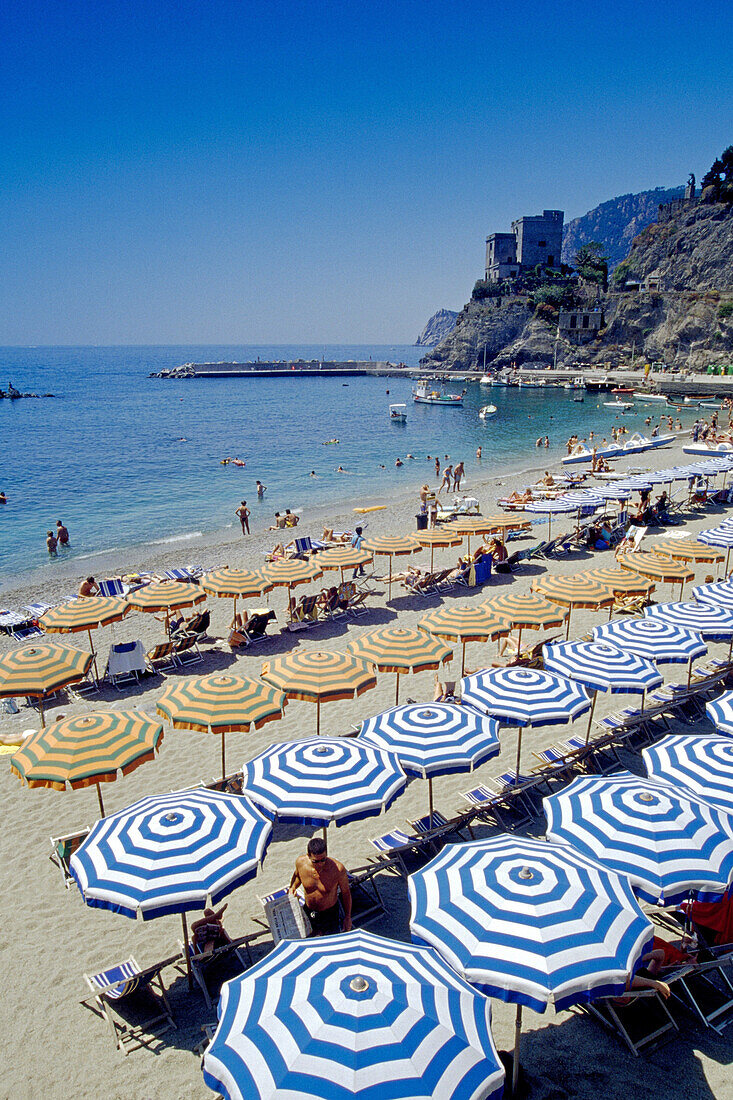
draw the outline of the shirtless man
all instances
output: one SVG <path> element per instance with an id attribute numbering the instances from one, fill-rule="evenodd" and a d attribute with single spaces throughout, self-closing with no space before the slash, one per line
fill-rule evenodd
<path id="1" fill-rule="evenodd" d="M 69 534 L 68 530 L 60 519 L 56 523 L 56 535 L 58 543 L 60 546 L 64 547 L 69 545 Z"/>
<path id="2" fill-rule="evenodd" d="M 86 597 L 96 596 L 100 594 L 99 588 L 93 576 L 88 576 L 81 584 L 79 590 L 79 596 Z"/>
<path id="3" fill-rule="evenodd" d="M 240 506 L 235 513 L 240 520 L 242 530 L 242 534 L 250 534 L 249 519 L 250 511 L 247 506 L 246 500 L 242 500 Z"/>
<path id="4" fill-rule="evenodd" d="M 352 900 L 347 873 L 343 864 L 328 856 L 326 842 L 319 836 L 308 842 L 307 854 L 299 856 L 288 893 L 295 894 L 299 886 L 303 887 L 306 908 L 314 936 L 335 934 L 341 930 L 350 931 L 352 926 L 351 919 Z M 343 927 L 339 929 L 339 890 L 344 912 Z"/>

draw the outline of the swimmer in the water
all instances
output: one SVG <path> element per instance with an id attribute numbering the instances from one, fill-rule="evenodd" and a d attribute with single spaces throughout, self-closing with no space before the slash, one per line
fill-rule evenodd
<path id="1" fill-rule="evenodd" d="M 403 464 L 402 460 L 398 457 L 395 462 L 395 466 L 400 468 Z"/>

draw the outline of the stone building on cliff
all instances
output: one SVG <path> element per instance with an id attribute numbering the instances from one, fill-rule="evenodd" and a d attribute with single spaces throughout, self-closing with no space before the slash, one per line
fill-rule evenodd
<path id="1" fill-rule="evenodd" d="M 511 233 L 493 233 L 486 238 L 486 253 L 485 278 L 487 282 L 497 282 L 502 279 L 517 276 L 521 271 L 531 269 L 540 264 L 545 267 L 560 268 L 564 212 L 559 210 L 544 210 L 541 215 L 523 217 L 512 222 Z"/>

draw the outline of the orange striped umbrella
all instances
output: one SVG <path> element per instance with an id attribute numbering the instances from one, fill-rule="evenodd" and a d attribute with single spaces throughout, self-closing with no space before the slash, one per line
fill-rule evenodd
<path id="1" fill-rule="evenodd" d="M 480 606 L 454 605 L 439 608 L 425 616 L 418 624 L 419 629 L 441 637 L 462 642 L 462 654 L 461 677 L 465 669 L 465 644 L 470 641 L 485 641 L 508 633 L 509 627 L 506 618 L 495 615 Z"/>
<path id="2" fill-rule="evenodd" d="M 267 563 L 260 571 L 265 580 L 272 586 L 286 586 L 289 606 L 291 588 L 301 584 L 305 584 L 322 576 L 322 569 L 312 560 L 286 559 L 275 562 Z"/>
<path id="3" fill-rule="evenodd" d="M 463 536 L 460 532 L 451 531 L 446 527 L 430 530 L 417 532 L 415 536 L 422 546 L 429 547 L 431 551 L 430 570 L 432 573 L 434 565 L 434 550 L 435 546 L 444 547 L 456 546 L 461 544 Z"/>
<path id="4" fill-rule="evenodd" d="M 467 537 L 467 548 L 470 553 L 470 539 L 473 534 L 488 534 L 499 531 L 503 542 L 507 531 L 512 530 L 524 530 L 531 529 L 531 522 L 514 516 L 504 515 L 491 515 L 486 517 L 459 517 L 447 524 L 445 528 L 458 532 Z"/>
<path id="5" fill-rule="evenodd" d="M 19 696 L 38 697 L 41 726 L 45 725 L 42 704 L 44 695 L 80 681 L 87 675 L 93 660 L 92 654 L 68 646 L 51 643 L 23 647 L 0 656 L 0 698 Z"/>
<path id="6" fill-rule="evenodd" d="M 694 571 L 683 563 L 659 555 L 638 551 L 627 554 L 617 556 L 617 564 L 622 568 L 649 578 L 673 584 L 680 582 L 680 600 L 682 596 L 685 582 L 694 579 Z"/>
<path id="7" fill-rule="evenodd" d="M 163 738 L 163 724 L 133 709 L 104 712 L 93 712 L 57 720 L 26 740 L 19 751 L 10 760 L 11 769 L 28 787 L 46 787 L 58 790 L 75 789 L 96 785 L 101 816 L 105 815 L 100 783 L 114 781 L 118 774 L 127 774 L 154 757 Z"/>
<path id="8" fill-rule="evenodd" d="M 648 596 L 656 588 L 653 581 L 627 569 L 618 567 L 601 567 L 583 572 L 579 576 L 596 581 L 602 584 L 611 590 L 615 596 L 624 595 L 643 595 Z"/>
<path id="9" fill-rule="evenodd" d="M 392 556 L 407 555 L 421 551 L 423 548 L 413 536 L 376 536 L 369 539 L 363 539 L 362 548 L 376 555 L 389 555 L 389 567 L 388 600 L 391 599 L 392 575 Z"/>
<path id="10" fill-rule="evenodd" d="M 654 541 L 650 546 L 650 551 L 655 554 L 659 554 L 683 561 L 697 561 L 715 563 L 723 561 L 725 554 L 719 549 L 708 544 L 704 544 L 692 539 L 680 539 L 664 538 Z"/>
<path id="11" fill-rule="evenodd" d="M 452 650 L 440 640 L 423 631 L 397 627 L 385 627 L 362 634 L 348 643 L 348 649 L 354 656 L 373 663 L 380 672 L 396 672 L 396 685 L 395 706 L 399 701 L 400 674 L 440 668 L 440 664 L 450 660 L 453 655 Z"/>
<path id="12" fill-rule="evenodd" d="M 517 653 L 521 646 L 521 636 L 523 628 L 544 629 L 560 626 L 564 623 L 567 613 L 559 610 L 557 605 L 534 593 L 520 594 L 505 593 L 490 598 L 482 603 L 481 607 L 498 617 L 505 618 L 512 628 L 518 628 Z"/>
<path id="13" fill-rule="evenodd" d="M 539 593 L 552 602 L 568 608 L 566 636 L 568 639 L 572 612 L 575 608 L 597 609 L 611 606 L 614 601 L 614 594 L 607 586 L 579 575 L 547 575 L 532 582 L 532 590 Z"/>
<path id="14" fill-rule="evenodd" d="M 344 569 L 352 568 L 372 562 L 373 558 L 371 553 L 345 544 L 346 545 L 331 547 L 317 554 L 317 563 L 323 571 L 340 569 L 342 582 Z"/>
<path id="15" fill-rule="evenodd" d="M 353 698 L 376 686 L 376 676 L 372 665 L 349 654 L 332 651 L 300 650 L 262 664 L 262 678 L 282 690 L 287 697 L 315 702 L 317 706 L 316 734 L 320 734 L 320 708 L 322 702 Z"/>
<path id="16" fill-rule="evenodd" d="M 87 631 L 97 674 L 96 655 L 92 639 L 91 630 L 118 622 L 130 611 L 130 606 L 124 599 L 113 597 L 92 596 L 79 598 L 47 611 L 40 619 L 40 624 L 46 633 L 70 633 Z"/>
<path id="17" fill-rule="evenodd" d="M 267 722 L 281 718 L 286 699 L 280 690 L 262 681 L 219 673 L 198 677 L 188 677 L 177 682 L 170 682 L 157 704 L 156 711 L 167 718 L 175 728 L 220 734 L 222 738 L 221 755 L 222 777 L 226 776 L 225 747 L 225 732 L 258 729 Z"/>
<path id="18" fill-rule="evenodd" d="M 203 576 L 200 583 L 205 592 L 218 598 L 233 598 L 233 615 L 236 615 L 237 600 L 261 595 L 271 590 L 272 586 L 259 572 L 240 569 L 224 566 L 213 570 Z"/>
<path id="19" fill-rule="evenodd" d="M 165 580 L 153 582 L 125 596 L 126 601 L 136 610 L 148 613 L 165 612 L 166 633 L 169 633 L 170 611 L 196 605 L 206 600 L 206 593 L 199 585 L 188 582 Z"/>

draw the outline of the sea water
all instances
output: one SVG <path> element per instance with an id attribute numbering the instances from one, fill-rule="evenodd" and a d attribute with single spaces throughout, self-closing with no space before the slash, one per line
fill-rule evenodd
<path id="1" fill-rule="evenodd" d="M 261 530 L 277 510 L 301 510 L 338 501 L 364 505 L 426 481 L 434 485 L 434 457 L 466 462 L 469 486 L 477 447 L 482 447 L 481 476 L 540 464 L 563 453 L 569 435 L 609 437 L 618 410 L 603 409 L 604 395 L 586 394 L 584 404 L 573 402 L 570 390 L 499 388 L 470 383 L 461 409 L 413 404 L 410 379 L 395 377 L 284 377 L 174 380 L 150 379 L 148 373 L 190 362 L 286 359 L 387 360 L 417 368 L 423 349 L 412 346 L 305 346 L 0 348 L 0 386 L 57 395 L 43 400 L 0 401 L 0 486 L 9 503 L 0 507 L 0 582 L 49 563 L 44 538 L 60 518 L 71 532 L 71 546 L 64 556 L 82 559 L 106 550 L 141 545 L 140 564 L 145 564 L 145 545 L 181 542 L 181 561 L 188 539 L 238 523 L 234 513 L 242 498 L 249 502 L 252 528 Z M 623 418 L 630 431 L 643 429 L 645 416 L 660 414 L 641 405 Z M 407 403 L 407 423 L 391 423 L 387 406 L 395 401 Z M 497 404 L 497 414 L 484 422 L 477 417 L 480 406 Z M 220 465 L 223 457 L 241 458 L 247 466 Z M 255 486 L 257 478 L 268 488 L 263 500 L 258 501 Z M 537 438 L 549 435 L 550 450 L 535 447 Z M 462 389 L 465 383 L 450 383 L 449 390 Z"/>

